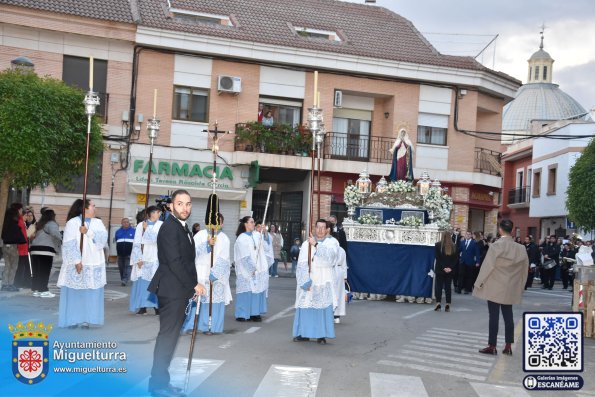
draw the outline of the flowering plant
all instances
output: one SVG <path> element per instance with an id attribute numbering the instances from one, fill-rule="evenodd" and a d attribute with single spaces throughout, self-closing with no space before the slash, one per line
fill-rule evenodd
<path id="1" fill-rule="evenodd" d="M 411 193 L 416 191 L 415 186 L 410 182 L 402 180 L 396 180 L 398 181 L 393 181 L 388 184 L 387 188 L 387 192 L 390 193 Z"/>
<path id="2" fill-rule="evenodd" d="M 414 227 L 419 228 L 417 227 L 423 226 L 423 220 L 417 217 L 410 216 L 404 218 L 400 221 L 397 223 L 402 226 Z"/>
<path id="3" fill-rule="evenodd" d="M 380 224 L 382 223 L 380 219 L 377 216 L 369 214 L 363 214 L 365 215 L 361 215 L 358 219 L 358 222 L 362 224 Z"/>
<path id="4" fill-rule="evenodd" d="M 385 224 L 394 225 L 398 225 L 399 223 L 400 222 L 394 219 L 395 218 L 391 218 L 387 220 L 386 219 Z"/>
<path id="5" fill-rule="evenodd" d="M 349 185 L 345 188 L 344 195 L 344 201 L 346 206 L 354 208 L 360 204 L 362 197 L 356 185 Z"/>
<path id="6" fill-rule="evenodd" d="M 440 220 L 443 219 L 449 219 L 453 204 L 451 197 L 445 194 L 442 194 L 440 190 L 435 188 L 430 188 L 424 200 L 424 207 L 429 211 L 434 211 L 436 219 Z"/>

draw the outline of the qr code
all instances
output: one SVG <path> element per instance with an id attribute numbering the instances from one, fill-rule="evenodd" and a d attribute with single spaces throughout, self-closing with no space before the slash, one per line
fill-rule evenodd
<path id="1" fill-rule="evenodd" d="M 524 347 L 524 357 L 523 370 L 529 372 L 537 371 L 578 372 L 583 371 L 583 362 L 582 313 L 553 313 L 524 313 L 523 343 Z"/>

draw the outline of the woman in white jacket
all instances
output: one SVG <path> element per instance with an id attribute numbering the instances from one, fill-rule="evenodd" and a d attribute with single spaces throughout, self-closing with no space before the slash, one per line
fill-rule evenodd
<path id="1" fill-rule="evenodd" d="M 147 308 L 154 308 L 155 314 L 159 314 L 158 307 L 157 296 L 148 291 L 148 286 L 159 266 L 157 254 L 157 236 L 160 228 L 163 223 L 159 218 L 161 213 L 158 207 L 154 206 L 149 206 L 146 211 L 148 215 L 145 221 L 138 224 L 136 229 L 130 263 L 132 267 L 131 278 L 133 282 L 130 299 L 129 310 L 137 314 L 142 315 L 147 313 Z"/>

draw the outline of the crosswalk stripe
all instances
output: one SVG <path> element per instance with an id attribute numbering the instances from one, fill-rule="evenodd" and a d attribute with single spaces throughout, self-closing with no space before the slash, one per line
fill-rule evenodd
<path id="1" fill-rule="evenodd" d="M 487 379 L 483 376 L 475 375 L 464 372 L 455 371 L 427 366 L 415 364 L 397 362 L 385 360 L 381 360 L 377 362 L 380 365 L 385 365 L 397 367 L 408 368 L 426 372 L 443 374 L 445 375 L 454 376 L 471 380 L 484 381 Z"/>
<path id="2" fill-rule="evenodd" d="M 256 397 L 282 396 L 287 397 L 315 397 L 321 372 L 321 368 L 304 367 L 277 365 L 271 365 L 271 366 L 262 380 L 253 396 Z"/>
<path id="3" fill-rule="evenodd" d="M 443 351 L 451 353 L 458 353 L 459 351 L 472 352 L 477 353 L 479 349 L 471 347 L 447 347 L 442 344 L 432 343 L 430 342 L 413 340 L 407 345 L 404 346 L 410 348 L 416 347 L 419 345 L 431 347 L 439 351 Z"/>
<path id="4" fill-rule="evenodd" d="M 448 336 L 440 334 L 436 334 L 428 332 L 417 338 L 429 338 L 440 342 L 444 341 L 446 343 L 450 344 L 465 343 L 466 345 L 473 344 L 483 344 L 487 343 L 487 338 L 476 337 L 472 337 L 464 335 L 453 338 L 453 336 Z M 503 343 L 504 339 L 498 338 L 498 342 Z"/>
<path id="5" fill-rule="evenodd" d="M 251 327 L 245 331 L 243 332 L 246 334 L 254 333 L 258 331 L 261 327 Z"/>
<path id="6" fill-rule="evenodd" d="M 476 392 L 480 397 L 506 397 L 510 396 L 521 397 L 530 397 L 530 394 L 526 392 L 523 388 L 519 387 L 505 386 L 489 384 L 481 383 L 470 382 L 470 384 Z"/>
<path id="7" fill-rule="evenodd" d="M 471 345 L 473 343 L 470 341 L 453 341 L 449 339 L 445 340 L 440 340 L 431 336 L 427 336 L 423 335 L 414 339 L 414 341 L 423 341 L 440 343 L 444 343 L 448 345 L 459 346 L 467 347 Z"/>
<path id="8" fill-rule="evenodd" d="M 187 391 L 189 395 L 216 370 L 224 363 L 224 360 L 193 359 L 190 374 Z M 174 357 L 169 367 L 170 379 L 170 383 L 177 387 L 183 388 L 185 382 L 188 359 L 181 357 Z M 148 392 L 148 387 L 149 377 L 147 377 L 126 392 L 123 396 L 139 396 L 139 392 L 143 395 Z"/>
<path id="9" fill-rule="evenodd" d="M 423 364 L 454 369 L 479 373 L 485 374 L 489 373 L 489 368 L 477 368 L 471 367 L 467 365 L 462 365 L 450 363 L 442 361 L 431 360 L 423 358 L 411 356 L 403 355 L 393 355 L 394 358 L 401 360 L 418 362 Z M 389 359 L 384 361 L 390 361 Z"/>
<path id="10" fill-rule="evenodd" d="M 421 356 L 434 358 L 438 358 L 443 360 L 447 360 L 464 363 L 481 366 L 491 367 L 493 364 L 493 362 L 480 361 L 461 358 L 461 356 L 467 357 L 471 357 L 476 358 L 477 355 L 473 356 L 469 354 L 457 353 L 456 356 L 447 356 L 443 354 L 435 354 L 417 351 L 409 350 L 401 350 L 402 353 Z M 393 355 L 388 355 L 388 357 L 396 357 Z M 433 349 L 427 349 L 433 351 Z"/>
<path id="11" fill-rule="evenodd" d="M 370 372 L 370 377 L 371 397 L 428 397 L 428 395 L 421 379 L 421 378 L 413 376 L 398 375 Z"/>
<path id="12" fill-rule="evenodd" d="M 445 338 L 462 337 L 466 338 L 470 340 L 481 340 L 483 341 L 487 339 L 488 335 L 477 336 L 471 335 L 458 335 L 453 333 L 440 331 L 431 330 L 427 330 L 425 334 L 429 334 L 433 336 Z M 497 340 L 504 341 L 504 337 L 502 336 L 498 336 Z"/>
<path id="13" fill-rule="evenodd" d="M 435 327 L 430 330 L 441 331 L 446 332 L 461 336 L 462 335 L 469 335 L 483 337 L 487 338 L 489 334 L 485 333 L 468 331 L 457 330 L 451 329 L 439 328 Z"/>

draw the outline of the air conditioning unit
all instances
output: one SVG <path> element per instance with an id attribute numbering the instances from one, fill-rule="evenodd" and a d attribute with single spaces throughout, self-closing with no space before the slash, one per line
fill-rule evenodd
<path id="1" fill-rule="evenodd" d="M 221 92 L 226 92 L 233 93 L 237 94 L 241 92 L 241 78 L 239 77 L 219 75 L 218 78 L 218 90 L 221 94 Z"/>
<path id="2" fill-rule="evenodd" d="M 338 108 L 342 107 L 342 98 L 343 94 L 342 91 L 336 90 L 334 96 L 334 107 L 338 107 Z"/>

